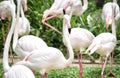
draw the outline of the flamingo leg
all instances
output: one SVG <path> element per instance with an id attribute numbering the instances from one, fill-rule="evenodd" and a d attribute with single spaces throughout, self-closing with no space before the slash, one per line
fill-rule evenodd
<path id="1" fill-rule="evenodd" d="M 102 65 L 102 67 L 101 78 L 104 78 L 104 72 L 106 65 L 108 58 L 106 55 L 105 61 Z"/>
<path id="2" fill-rule="evenodd" d="M 42 20 L 42 24 L 47 25 L 45 26 L 49 27 L 61 35 L 63 35 L 61 34 L 63 33 L 58 30 L 53 26 L 52 26 L 45 21 L 47 21 L 51 19 L 59 16 L 59 14 L 55 14 L 51 16 Z"/>
<path id="3" fill-rule="evenodd" d="M 82 78 L 82 54 L 80 54 L 82 53 L 78 54 L 78 61 L 80 69 L 79 71 L 80 75 L 80 78 Z"/>
<path id="4" fill-rule="evenodd" d="M 110 57 L 110 70 L 108 74 L 108 76 L 110 76 L 114 77 L 115 76 L 112 71 L 112 67 L 113 59 L 113 51 Z"/>
<path id="5" fill-rule="evenodd" d="M 40 78 L 48 78 L 48 73 L 43 74 L 45 75 L 43 75 L 42 74 Z"/>

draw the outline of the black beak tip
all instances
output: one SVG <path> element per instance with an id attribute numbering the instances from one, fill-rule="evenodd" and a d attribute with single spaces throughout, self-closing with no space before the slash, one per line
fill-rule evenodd
<path id="1" fill-rule="evenodd" d="M 71 28 L 68 28 L 69 35 L 71 32 Z"/>
<path id="2" fill-rule="evenodd" d="M 65 9 L 63 9 L 63 13 L 65 16 L 66 12 L 65 14 Z"/>

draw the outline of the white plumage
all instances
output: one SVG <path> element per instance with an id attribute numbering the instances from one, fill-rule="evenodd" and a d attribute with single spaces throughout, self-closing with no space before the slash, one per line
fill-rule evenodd
<path id="1" fill-rule="evenodd" d="M 78 60 L 80 69 L 79 73 L 80 71 L 80 78 L 82 78 L 82 52 L 85 51 L 85 50 L 92 42 L 94 38 L 94 36 L 91 32 L 86 29 L 82 28 L 72 28 L 70 33 L 69 36 L 71 45 L 74 50 L 78 51 Z M 70 16 L 68 16 L 68 22 L 67 20 L 68 28 L 71 27 L 70 20 Z M 63 41 L 66 46 L 66 41 L 65 43 L 64 39 L 63 37 Z"/>
<path id="2" fill-rule="evenodd" d="M 88 48 L 86 51 L 86 52 L 90 51 L 90 54 L 93 54 L 95 52 L 99 54 L 101 55 L 99 56 L 105 56 L 106 57 L 104 65 L 102 67 L 101 78 L 105 77 L 104 76 L 104 71 L 106 64 L 108 58 L 111 53 L 114 49 L 116 45 L 116 38 L 113 34 L 109 33 L 101 33 L 101 34 L 95 37 L 92 43 Z"/>
<path id="3" fill-rule="evenodd" d="M 118 4 L 114 2 L 110 2 L 106 3 L 103 7 L 102 12 L 102 18 L 104 22 L 105 20 L 106 26 L 107 31 L 110 24 L 111 26 L 112 24 L 112 32 L 116 37 L 116 22 L 120 17 L 120 10 Z"/>
<path id="4" fill-rule="evenodd" d="M 20 28 L 18 28 L 22 26 L 24 28 L 23 26 L 26 26 L 28 23 L 25 21 L 23 21 L 23 19 L 26 20 L 24 19 L 26 18 L 21 19 L 19 16 L 19 12 L 20 8 L 23 8 L 19 6 L 21 6 L 20 1 L 21 0 L 18 0 L 18 4 L 17 17 L 15 24 L 16 27 L 14 31 L 13 44 L 13 49 L 16 54 L 22 59 L 31 52 L 36 49 L 41 49 L 39 48 L 47 47 L 47 45 L 41 38 L 31 35 L 27 35 L 23 36 L 19 39 L 18 40 L 19 32 Z"/>
<path id="5" fill-rule="evenodd" d="M 66 42 L 67 47 L 69 51 L 69 57 L 70 58 L 66 59 L 60 50 L 56 48 L 52 47 L 48 47 L 44 48 L 46 47 L 36 50 L 35 49 L 32 53 L 25 57 L 25 59 L 23 59 L 23 61 L 17 63 L 17 64 L 21 64 L 26 66 L 36 71 L 38 71 L 41 73 L 39 74 L 45 75 L 46 72 L 47 74 L 49 70 L 55 69 L 59 69 L 64 68 L 71 64 L 74 58 L 74 55 L 72 47 L 70 43 L 70 41 L 68 35 L 68 31 L 66 23 L 64 23 L 63 30 L 63 36 Z M 67 17 L 65 14 L 64 21 L 67 21 Z"/>
<path id="6" fill-rule="evenodd" d="M 15 26 L 14 24 L 15 22 L 15 8 L 11 8 L 10 10 L 12 14 L 12 22 L 10 30 L 7 36 L 6 41 L 4 46 L 3 59 L 3 64 L 4 74 L 4 78 L 35 78 L 34 74 L 33 73 L 28 67 L 21 65 L 14 65 L 11 67 L 9 66 L 8 59 L 8 55 L 10 43 L 12 36 Z"/>

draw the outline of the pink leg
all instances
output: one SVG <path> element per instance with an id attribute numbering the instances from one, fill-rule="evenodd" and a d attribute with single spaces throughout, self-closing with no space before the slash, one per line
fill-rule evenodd
<path id="1" fill-rule="evenodd" d="M 114 77 L 115 76 L 112 71 L 112 67 L 113 57 L 113 52 L 112 55 L 110 57 L 110 72 L 109 70 L 108 76 L 110 76 Z"/>
<path id="2" fill-rule="evenodd" d="M 105 61 L 102 65 L 102 67 L 101 78 L 104 78 L 104 72 L 106 65 L 108 57 L 106 55 Z"/>
<path id="3" fill-rule="evenodd" d="M 46 22 L 46 21 L 58 16 L 60 15 L 58 14 L 54 14 L 56 15 L 53 15 L 47 18 L 45 18 L 42 20 L 42 24 L 43 24 L 49 27 L 60 34 L 61 36 L 62 32 L 61 32 L 54 27 L 47 23 Z"/>
<path id="4" fill-rule="evenodd" d="M 80 75 L 80 78 L 82 78 L 82 54 L 78 54 L 78 61 L 80 69 L 79 71 Z"/>

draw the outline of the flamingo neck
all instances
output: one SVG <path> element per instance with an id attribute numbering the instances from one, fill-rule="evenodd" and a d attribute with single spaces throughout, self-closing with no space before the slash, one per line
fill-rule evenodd
<path id="1" fill-rule="evenodd" d="M 15 7 L 11 9 L 12 18 L 12 22 L 11 27 L 7 36 L 4 48 L 3 57 L 3 68 L 6 73 L 8 71 L 10 67 L 8 61 L 8 56 L 9 48 L 12 36 L 15 26 Z"/>
<path id="2" fill-rule="evenodd" d="M 84 2 L 82 9 L 83 13 L 84 12 L 87 10 L 88 6 L 88 0 L 83 0 L 83 4 Z"/>
<path id="3" fill-rule="evenodd" d="M 19 25 L 20 12 L 21 2 L 21 0 L 17 0 L 17 13 L 16 22 L 17 24 L 15 28 L 13 39 L 13 49 L 14 51 L 17 44 L 18 38 Z"/>
<path id="4" fill-rule="evenodd" d="M 116 38 L 116 28 L 115 19 L 113 19 L 112 22 L 112 33 Z"/>
<path id="5" fill-rule="evenodd" d="M 67 47 L 67 48 L 69 52 L 69 59 L 68 57 L 66 64 L 65 62 L 66 65 L 64 66 L 66 66 L 72 63 L 72 62 L 74 58 L 73 48 L 72 48 L 69 37 L 68 28 L 68 27 L 66 23 L 67 22 L 64 17 L 63 24 L 63 38 Z"/>

